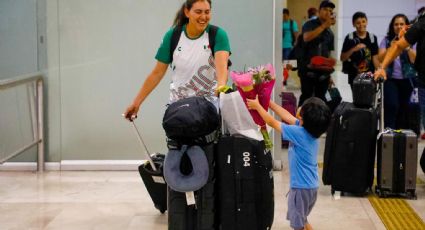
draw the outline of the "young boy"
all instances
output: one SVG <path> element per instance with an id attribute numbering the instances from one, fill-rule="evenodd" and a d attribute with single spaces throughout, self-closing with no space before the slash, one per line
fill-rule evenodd
<path id="1" fill-rule="evenodd" d="M 352 23 L 356 30 L 347 34 L 344 40 L 343 45 L 341 52 L 340 59 L 343 63 L 343 72 L 348 75 L 348 82 L 352 90 L 353 85 L 353 81 L 356 76 L 360 73 L 372 71 L 372 72 L 379 66 L 378 53 L 378 48 L 377 37 L 371 33 L 367 31 L 368 20 L 366 14 L 362 12 L 355 12 L 352 17 Z"/>
<path id="2" fill-rule="evenodd" d="M 288 153 L 289 168 L 290 176 L 290 189 L 288 197 L 288 207 L 287 218 L 290 222 L 290 226 L 294 229 L 300 229 L 311 230 L 311 226 L 308 222 L 307 217 L 311 211 L 317 199 L 317 192 L 319 185 L 317 158 L 319 143 L 318 137 L 326 131 L 330 122 L 331 114 L 327 105 L 321 99 L 313 97 L 306 100 L 298 111 L 297 118 L 271 100 L 270 107 L 285 123 L 277 120 L 272 116 L 259 104 L 258 99 L 252 100 L 247 100 L 248 108 L 257 110 L 266 123 L 282 135 L 282 138 L 290 142 Z"/>

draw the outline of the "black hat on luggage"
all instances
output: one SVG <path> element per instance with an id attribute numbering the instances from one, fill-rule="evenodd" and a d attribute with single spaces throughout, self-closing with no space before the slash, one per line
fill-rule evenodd
<path id="1" fill-rule="evenodd" d="M 164 163 L 164 177 L 169 187 L 174 190 L 180 192 L 187 192 L 199 190 L 201 188 L 207 183 L 209 175 L 209 170 L 208 161 L 204 152 L 201 147 L 197 146 L 189 146 L 184 145 L 181 149 L 177 150 L 170 150 L 166 156 Z M 192 170 L 190 173 L 186 174 L 182 172 L 180 167 L 182 158 L 184 153 L 186 153 L 190 160 L 192 165 Z"/>

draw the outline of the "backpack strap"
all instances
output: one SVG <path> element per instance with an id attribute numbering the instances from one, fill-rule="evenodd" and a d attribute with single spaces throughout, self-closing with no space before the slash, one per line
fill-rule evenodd
<path id="1" fill-rule="evenodd" d="M 182 31 L 182 26 L 175 26 L 173 30 L 172 36 L 171 36 L 170 53 L 170 63 L 172 63 L 173 59 L 173 54 L 175 50 L 177 47 Z"/>
<path id="2" fill-rule="evenodd" d="M 208 36 L 210 48 L 212 52 L 213 58 L 214 56 L 214 51 L 216 35 L 218 30 L 218 27 L 210 24 L 210 26 Z"/>
<path id="3" fill-rule="evenodd" d="M 220 28 L 218 27 L 210 24 L 208 36 L 210 48 L 212 53 L 213 58 L 215 56 L 214 49 L 215 45 L 215 41 L 218 29 Z M 229 68 L 232 64 L 232 62 L 228 58 L 227 68 Z"/>
<path id="4" fill-rule="evenodd" d="M 174 26 L 173 32 L 171 37 L 170 52 L 170 64 L 173 60 L 173 54 L 175 50 L 176 49 L 183 30 L 182 26 L 176 26 L 175 28 Z M 212 52 L 213 57 L 214 57 L 214 53 L 215 41 L 218 29 L 218 27 L 210 24 L 209 27 L 208 37 L 210 48 Z M 228 60 L 228 66 L 229 68 L 232 64 L 230 60 Z"/>
<path id="5" fill-rule="evenodd" d="M 348 38 L 351 40 L 355 39 L 354 38 L 354 32 L 352 32 L 348 34 Z"/>
<path id="6" fill-rule="evenodd" d="M 372 33 L 368 32 L 369 34 L 369 38 L 372 44 L 376 43 L 377 41 L 375 40 L 377 40 L 376 36 Z"/>
<path id="7" fill-rule="evenodd" d="M 292 35 L 294 31 L 294 22 L 291 18 L 290 21 L 290 31 Z"/>

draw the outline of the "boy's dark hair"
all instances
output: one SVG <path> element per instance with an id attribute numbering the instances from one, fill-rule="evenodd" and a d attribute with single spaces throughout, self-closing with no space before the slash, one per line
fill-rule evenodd
<path id="1" fill-rule="evenodd" d="M 353 26 L 355 22 L 358 18 L 366 18 L 364 19 L 368 20 L 366 14 L 363 12 L 357 11 L 359 12 L 354 13 L 352 17 L 352 22 Z"/>
<path id="2" fill-rule="evenodd" d="M 289 15 L 289 10 L 286 8 L 284 8 L 282 13 L 285 14 Z"/>
<path id="3" fill-rule="evenodd" d="M 320 137 L 323 133 L 327 131 L 330 121 L 331 117 L 331 113 L 328 106 L 320 99 L 316 97 L 311 97 L 304 102 L 302 106 L 300 111 L 300 115 L 303 121 L 303 126 L 312 136 L 316 138 Z"/>

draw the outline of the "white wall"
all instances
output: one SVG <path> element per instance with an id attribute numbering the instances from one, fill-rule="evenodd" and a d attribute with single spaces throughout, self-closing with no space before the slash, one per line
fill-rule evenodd
<path id="1" fill-rule="evenodd" d="M 0 80 L 15 77 L 24 74 L 38 71 L 37 52 L 37 36 L 36 7 L 36 0 L 0 0 Z M 0 91 L 0 159 L 7 157 L 13 152 L 27 144 L 31 143 L 33 139 L 32 132 L 30 112 L 30 108 L 28 102 L 29 94 L 26 85 Z M 22 159 L 29 161 L 35 160 L 36 152 L 34 148 L 11 161 L 18 161 Z"/>
<path id="2" fill-rule="evenodd" d="M 175 14 L 183 1 L 153 0 L 134 1 L 130 0 L 121 1 L 109 0 L 75 0 L 71 1 L 59 0 L 46 0 L 46 70 L 49 88 L 48 93 L 48 120 L 49 160 L 98 159 L 141 159 L 143 155 L 130 124 L 120 116 L 134 97 L 144 80 L 155 64 L 154 56 L 164 34 L 170 27 Z M 233 53 L 231 57 L 235 69 L 242 70 L 244 65 L 251 66 L 273 61 L 273 1 L 262 2 L 255 0 L 217 0 L 212 2 L 213 16 L 212 23 L 224 28 L 228 33 Z M 165 137 L 161 123 L 168 97 L 168 85 L 171 77 L 167 74 L 157 88 L 144 103 L 137 121 L 146 142 L 151 151 L 166 152 Z"/>
<path id="3" fill-rule="evenodd" d="M 121 118 L 121 114 L 133 98 L 145 78 L 155 63 L 154 56 L 164 33 L 170 26 L 173 18 L 182 1 L 156 0 L 87 0 L 29 0 L 5 0 L 0 2 L 0 77 L 20 73 L 36 71 L 38 65 L 46 73 L 47 97 L 47 121 L 48 161 L 55 161 L 74 159 L 142 159 L 142 154 L 129 124 Z M 280 59 L 279 23 L 275 25 L 277 34 L 273 34 L 273 17 L 280 19 L 281 8 L 285 1 L 277 0 L 262 1 L 254 0 L 215 0 L 213 4 L 213 16 L 212 23 L 221 26 L 228 32 L 233 54 L 231 58 L 234 64 L 233 70 L 242 70 L 244 66 L 258 65 Z M 383 38 L 390 19 L 395 13 L 402 12 L 411 17 L 415 16 L 418 5 L 417 1 L 411 0 L 345 1 L 341 0 L 337 11 L 340 22 L 338 53 L 345 34 L 352 30 L 351 17 L 355 11 L 360 10 L 366 12 L 369 18 L 369 30 Z M 169 74 L 143 105 L 141 115 L 137 122 L 151 150 L 164 152 L 166 150 L 161 121 L 168 95 Z M 13 114 L 12 109 L 1 114 L 0 128 L 4 130 L 5 124 L 24 124 Z M 10 98 L 16 98 L 15 91 L 10 95 L 1 97 L 0 105 L 11 104 Z M 37 38 L 36 9 L 38 9 L 38 35 L 44 37 L 44 43 L 39 43 L 37 52 Z M 24 104 L 17 102 L 13 110 L 23 109 Z M 17 131 L 21 137 L 27 138 L 27 131 Z M 4 150 L 6 141 L 0 142 L 0 151 Z M 279 89 L 281 77 L 278 75 L 277 89 Z M 277 5 L 274 13 L 272 5 Z M 16 120 L 6 120 L 15 116 Z M 277 66 L 278 74 L 282 67 Z M 21 25 L 14 28 L 10 25 Z"/>
<path id="4" fill-rule="evenodd" d="M 36 0 L 1 0 L 0 3 L 0 79 L 3 79 L 37 71 L 37 35 L 36 12 Z"/>

